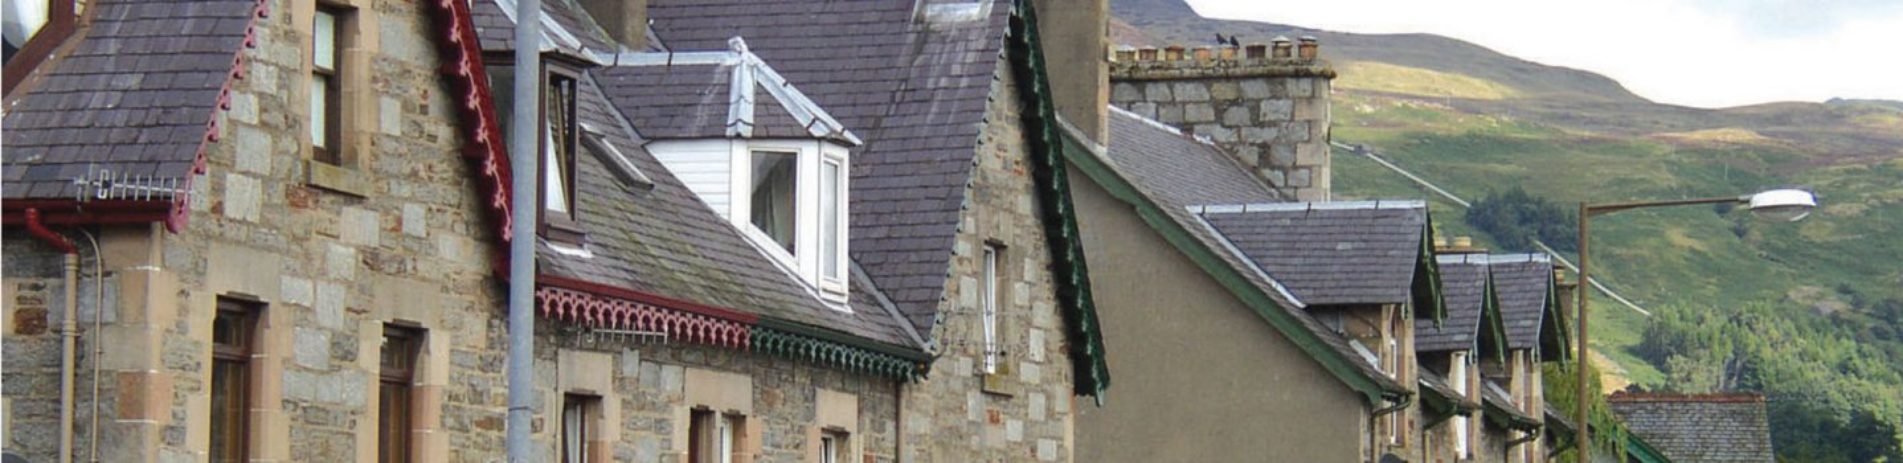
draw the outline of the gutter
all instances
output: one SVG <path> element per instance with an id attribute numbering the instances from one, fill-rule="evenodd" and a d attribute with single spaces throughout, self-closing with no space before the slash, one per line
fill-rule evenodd
<path id="1" fill-rule="evenodd" d="M 73 426 L 74 422 L 74 387 L 76 338 L 77 334 L 76 320 L 78 312 L 77 297 L 78 250 L 76 244 L 69 239 L 45 227 L 39 210 L 29 208 L 24 213 L 25 227 L 30 234 L 58 250 L 64 255 L 64 313 L 60 324 L 61 352 L 60 366 L 59 461 L 65 463 L 72 462 L 74 444 Z"/>

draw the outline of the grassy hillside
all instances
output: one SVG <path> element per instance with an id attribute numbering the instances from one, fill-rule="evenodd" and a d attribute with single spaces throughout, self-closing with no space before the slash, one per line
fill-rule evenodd
<path id="1" fill-rule="evenodd" d="M 1594 219 L 1594 272 L 1623 294 L 1676 322 L 1647 319 L 1607 298 L 1595 298 L 1593 348 L 1617 365 L 1600 370 L 1650 389 L 1697 391 L 1726 388 L 1765 389 L 1777 407 L 1800 401 L 1826 404 L 1843 418 L 1853 409 L 1873 410 L 1892 423 L 1903 423 L 1903 330 L 1889 306 L 1873 301 L 1903 300 L 1903 102 L 1837 99 L 1826 103 L 1778 103 L 1712 110 L 1656 104 L 1639 98 L 1604 76 L 1515 59 L 1469 43 L 1438 36 L 1345 34 L 1272 24 L 1201 19 L 1177 0 L 1113 0 L 1115 39 L 1131 44 L 1198 43 L 1211 31 L 1254 37 L 1316 35 L 1341 75 L 1335 82 L 1333 138 L 1374 146 L 1391 161 L 1470 200 L 1514 185 L 1559 204 L 1732 195 L 1778 185 L 1804 184 L 1819 191 L 1825 206 L 1805 222 L 1781 224 L 1753 220 L 1746 212 L 1703 207 L 1640 210 Z M 1427 197 L 1443 236 L 1472 235 L 1486 245 L 1495 241 L 1462 222 L 1463 210 L 1422 190 L 1372 161 L 1338 150 L 1333 179 L 1338 197 Z M 1757 344 L 1712 340 L 1757 332 L 1763 316 L 1800 329 L 1781 333 L 1791 339 L 1753 339 Z M 1729 329 L 1703 332 L 1705 320 L 1733 319 Z M 1749 374 L 1756 383 L 1714 380 Z"/>

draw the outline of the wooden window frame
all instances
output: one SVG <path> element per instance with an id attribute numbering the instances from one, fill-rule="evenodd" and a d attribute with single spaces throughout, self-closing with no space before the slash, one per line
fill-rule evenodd
<path id="1" fill-rule="evenodd" d="M 581 76 L 578 70 L 562 64 L 543 62 L 541 77 L 542 96 L 539 102 L 543 121 L 538 126 L 537 160 L 539 173 L 546 179 L 548 171 L 547 141 L 552 140 L 563 145 L 556 153 L 563 181 L 562 189 L 565 194 L 567 213 L 550 213 L 547 206 L 549 185 L 542 184 L 537 196 L 538 234 L 551 241 L 579 245 L 585 241 L 586 233 L 581 225 L 576 194 L 578 184 L 577 163 L 581 143 L 582 131 L 577 106 L 581 89 Z M 569 94 L 564 99 L 556 94 L 558 82 L 567 82 Z M 562 135 L 549 133 L 556 120 L 566 122 Z M 550 103 L 559 99 L 566 107 L 552 110 Z"/>
<path id="2" fill-rule="evenodd" d="M 342 98 L 345 60 L 343 52 L 346 48 L 345 33 L 355 19 L 355 8 L 320 2 L 314 8 L 312 16 L 312 42 L 311 53 L 308 58 L 313 80 L 321 76 L 326 81 L 322 115 L 325 127 L 322 146 L 311 140 L 311 161 L 342 167 L 348 166 L 348 153 L 343 141 L 342 114 L 344 102 Z M 324 69 L 317 66 L 316 19 L 320 15 L 332 16 L 331 47 L 331 69 Z M 306 111 L 315 116 L 316 111 Z"/>
<path id="3" fill-rule="evenodd" d="M 239 384 L 235 397 L 222 397 L 225 408 L 238 407 L 234 420 L 213 414 L 210 421 L 215 425 L 223 422 L 228 429 L 224 429 L 226 443 L 236 446 L 230 450 L 234 453 L 220 460 L 218 455 L 207 455 L 211 462 L 223 461 L 244 462 L 249 461 L 251 433 L 250 407 L 253 394 L 251 377 L 253 372 L 251 357 L 256 351 L 258 327 L 262 309 L 258 303 L 221 297 L 216 300 L 216 313 L 213 321 L 212 354 L 214 366 L 213 373 L 213 385 L 209 392 L 211 403 L 221 403 L 217 386 L 220 366 L 233 364 L 236 368 L 235 379 Z M 220 320 L 230 320 L 234 325 L 236 338 L 230 343 L 219 342 L 216 331 Z M 215 453 L 219 450 L 208 444 L 208 453 Z M 212 429 L 213 439 L 219 433 L 219 429 Z"/>
<path id="4" fill-rule="evenodd" d="M 705 407 L 695 407 L 690 414 L 688 463 L 733 463 L 746 447 L 747 416 L 739 413 L 722 412 Z"/>
<path id="5" fill-rule="evenodd" d="M 15 56 L 4 64 L 4 69 L 0 71 L 0 79 L 4 80 L 4 89 L 0 89 L 0 94 L 4 94 L 7 99 L 12 98 L 14 90 L 39 66 L 51 58 L 54 51 L 66 42 L 73 34 L 76 29 L 78 11 L 75 0 L 48 0 L 47 22 L 15 52 Z"/>
<path id="6" fill-rule="evenodd" d="M 383 332 L 383 343 L 379 350 L 378 391 L 379 410 L 378 423 L 378 458 L 381 463 L 406 463 L 415 460 L 415 441 L 413 436 L 415 399 L 414 386 L 421 350 L 426 334 L 421 328 L 396 325 L 385 325 Z M 393 389 L 399 395 L 394 401 L 398 406 L 390 407 L 392 400 L 383 395 Z M 393 364 L 392 359 L 402 360 Z"/>

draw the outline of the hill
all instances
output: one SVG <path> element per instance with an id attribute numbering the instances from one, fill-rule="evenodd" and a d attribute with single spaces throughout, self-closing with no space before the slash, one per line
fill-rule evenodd
<path id="1" fill-rule="evenodd" d="M 1753 220 L 1746 212 L 1702 207 L 1632 211 L 1594 220 L 1595 275 L 1659 315 L 1650 319 L 1605 300 L 1594 305 L 1593 349 L 1617 364 L 1605 369 L 1643 389 L 1691 391 L 1759 389 L 1771 394 L 1774 416 L 1826 417 L 1823 421 L 1773 423 L 1787 430 L 1778 439 L 1824 437 L 1862 410 L 1903 425 L 1903 285 L 1903 102 L 1839 99 L 1824 102 L 1782 102 L 1721 109 L 1701 109 L 1650 102 L 1600 74 L 1521 60 L 1468 42 L 1427 34 L 1352 34 L 1269 23 L 1204 19 L 1179 0 L 1112 0 L 1114 40 L 1130 45 L 1203 44 L 1212 30 L 1261 42 L 1277 35 L 1315 35 L 1341 75 L 1335 80 L 1333 138 L 1373 146 L 1396 164 L 1470 200 L 1515 186 L 1558 204 L 1732 195 L 1778 185 L 1803 184 L 1818 190 L 1825 206 L 1803 223 L 1776 224 Z M 1333 180 L 1338 197 L 1428 197 L 1442 235 L 1473 235 L 1491 245 L 1500 241 L 1462 222 L 1463 210 L 1369 160 L 1337 150 Z M 1834 458 L 1794 444 L 1784 456 L 1795 461 L 1827 461 Z"/>

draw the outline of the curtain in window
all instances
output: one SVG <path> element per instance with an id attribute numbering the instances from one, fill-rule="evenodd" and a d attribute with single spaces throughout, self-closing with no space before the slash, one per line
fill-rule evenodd
<path id="1" fill-rule="evenodd" d="M 788 153 L 755 152 L 752 157 L 753 181 L 750 216 L 752 224 L 790 253 L 796 253 L 794 242 L 796 210 L 795 191 L 796 176 L 795 167 L 796 155 Z"/>
<path id="2" fill-rule="evenodd" d="M 565 463 L 581 463 L 585 461 L 584 450 L 581 444 L 585 436 L 582 435 L 584 414 L 582 405 L 572 401 L 563 409 L 563 439 Z"/>

